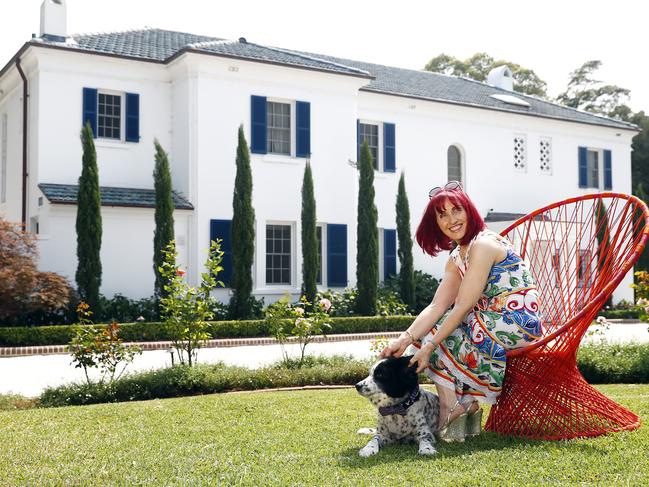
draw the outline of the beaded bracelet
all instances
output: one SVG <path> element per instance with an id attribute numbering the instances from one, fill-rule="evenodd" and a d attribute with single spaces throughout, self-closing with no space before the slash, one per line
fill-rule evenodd
<path id="1" fill-rule="evenodd" d="M 415 342 L 415 340 L 413 336 L 409 330 L 405 330 L 404 333 L 410 338 L 411 342 L 411 344 Z"/>

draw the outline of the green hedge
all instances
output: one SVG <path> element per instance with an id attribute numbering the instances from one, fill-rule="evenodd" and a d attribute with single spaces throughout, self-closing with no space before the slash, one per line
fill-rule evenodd
<path id="1" fill-rule="evenodd" d="M 112 384 L 74 384 L 45 389 L 40 398 L 39 405 L 48 407 L 164 398 L 242 390 L 312 385 L 352 385 L 366 377 L 369 362 L 347 356 L 319 357 L 307 356 L 306 366 L 299 368 L 286 368 L 278 364 L 255 370 L 239 367 L 226 366 L 222 364 L 206 365 L 200 364 L 194 367 L 178 366 L 129 375 Z M 577 358 L 578 366 L 586 380 L 591 383 L 649 383 L 649 344 L 634 345 L 587 345 L 580 348 Z"/>
<path id="2" fill-rule="evenodd" d="M 24 327 L 0 328 L 0 345 L 9 347 L 20 346 L 64 345 L 69 343 L 74 333 L 74 325 L 64 325 L 60 326 Z M 332 327 L 327 334 L 400 331 L 406 329 L 415 318 L 411 316 L 393 316 L 385 317 L 378 316 L 374 317 L 351 317 L 331 318 L 330 322 Z M 209 331 L 213 338 L 234 338 L 271 336 L 266 322 L 262 320 L 248 320 L 246 321 L 220 321 L 210 322 Z M 146 322 L 121 324 L 120 337 L 127 342 L 159 341 L 170 340 L 172 335 L 164 323 Z"/>
<path id="3" fill-rule="evenodd" d="M 316 385 L 347 385 L 354 384 L 367 376 L 369 363 L 346 356 L 324 358 L 311 358 L 308 366 L 296 369 L 283 368 L 276 365 L 254 370 L 220 364 L 208 365 L 200 364 L 194 367 L 177 366 L 126 376 L 112 384 L 104 383 L 81 383 L 46 389 L 40 397 L 39 406 L 48 407 L 142 400 L 177 397 L 240 390 L 252 390 L 282 387 Z"/>

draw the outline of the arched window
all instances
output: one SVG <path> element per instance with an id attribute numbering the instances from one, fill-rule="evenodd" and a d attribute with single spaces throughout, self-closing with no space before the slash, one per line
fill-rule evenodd
<path id="1" fill-rule="evenodd" d="M 462 158 L 460 150 L 454 145 L 450 145 L 448 149 L 447 155 L 448 169 L 448 181 L 457 181 L 464 182 L 464 177 L 462 169 Z"/>

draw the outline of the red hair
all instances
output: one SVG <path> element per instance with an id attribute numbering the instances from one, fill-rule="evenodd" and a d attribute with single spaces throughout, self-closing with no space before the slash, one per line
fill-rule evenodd
<path id="1" fill-rule="evenodd" d="M 436 256 L 443 250 L 451 251 L 455 243 L 445 235 L 437 223 L 437 214 L 442 212 L 447 201 L 456 206 L 460 206 L 465 210 L 467 218 L 465 235 L 460 242 L 461 245 L 466 245 L 481 231 L 486 228 L 484 221 L 474 204 L 466 193 L 458 189 L 452 190 L 441 190 L 431 198 L 424 212 L 415 234 L 417 242 L 424 252 L 432 256 Z"/>

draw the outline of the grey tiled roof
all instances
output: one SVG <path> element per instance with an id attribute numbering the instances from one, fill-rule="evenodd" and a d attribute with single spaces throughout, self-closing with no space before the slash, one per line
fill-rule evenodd
<path id="1" fill-rule="evenodd" d="M 99 53 L 130 57 L 159 62 L 167 62 L 183 50 L 233 57 L 370 78 L 371 82 L 361 90 L 508 112 L 624 129 L 638 129 L 635 125 L 576 110 L 530 96 L 511 92 L 473 80 L 423 71 L 391 67 L 324 55 L 258 45 L 244 40 L 232 41 L 217 38 L 156 29 L 139 30 L 109 33 L 76 35 L 72 37 L 76 43 L 59 43 L 39 38 L 31 44 L 44 44 Z M 529 103 L 529 107 L 510 104 L 491 97 L 495 94 L 511 94 Z"/>
<path id="2" fill-rule="evenodd" d="M 155 191 L 151 189 L 108 187 L 102 186 L 100 189 L 101 206 L 137 207 L 146 208 L 155 208 Z M 41 183 L 38 186 L 45 196 L 51 203 L 66 204 L 77 204 L 78 185 Z M 183 197 L 175 192 L 173 192 L 174 205 L 176 209 L 193 209 L 192 204 Z"/>
<path id="3" fill-rule="evenodd" d="M 485 222 L 494 222 L 515 221 L 524 216 L 526 214 L 515 213 L 491 212 L 490 211 L 484 219 Z"/>

